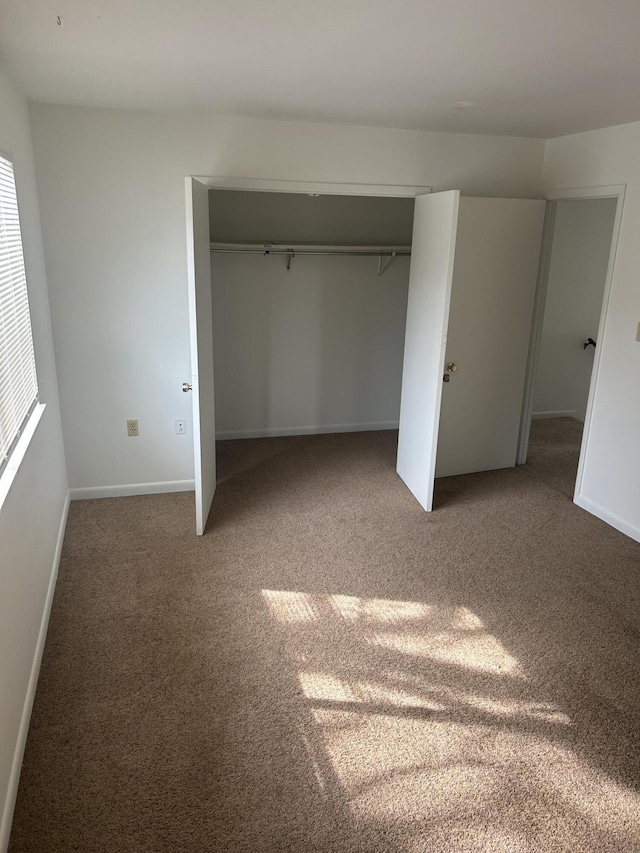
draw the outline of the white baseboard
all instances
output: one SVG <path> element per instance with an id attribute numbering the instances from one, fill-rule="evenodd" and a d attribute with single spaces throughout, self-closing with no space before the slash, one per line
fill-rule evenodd
<path id="1" fill-rule="evenodd" d="M 399 423 L 396 421 L 374 422 L 354 424 L 342 424 L 288 427 L 264 428 L 256 429 L 221 431 L 216 433 L 216 440 L 226 440 L 286 436 L 307 435 L 386 430 L 398 429 Z"/>
<path id="2" fill-rule="evenodd" d="M 24 753 L 45 643 L 58 572 L 70 501 L 69 492 L 66 497 L 62 513 L 48 587 L 24 704 L 14 754 L 0 826 L 0 853 L 4 853 L 8 848 L 15 805 L 21 772 Z"/>
<path id="3" fill-rule="evenodd" d="M 574 503 L 583 509 L 594 515 L 611 526 L 633 539 L 640 542 L 640 528 L 626 521 L 617 515 L 608 511 L 601 506 L 582 495 L 579 495 L 574 498 Z"/>
<path id="4" fill-rule="evenodd" d="M 118 485 L 75 488 L 70 489 L 71 500 L 76 500 L 141 495 L 190 491 L 195 490 L 195 480 L 187 480 Z"/>
<path id="5" fill-rule="evenodd" d="M 577 410 L 568 410 L 566 411 L 553 411 L 533 412 L 531 416 L 532 420 L 544 419 L 561 418 L 567 417 L 577 419 Z"/>

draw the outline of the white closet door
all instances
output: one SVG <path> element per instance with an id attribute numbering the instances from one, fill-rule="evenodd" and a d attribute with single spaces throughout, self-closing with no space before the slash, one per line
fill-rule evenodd
<path id="1" fill-rule="evenodd" d="M 460 193 L 456 190 L 416 197 L 415 205 L 403 372 L 397 465 L 397 472 L 426 511 L 432 508 L 444 366 Z"/>
<path id="2" fill-rule="evenodd" d="M 457 369 L 449 374 L 450 381 L 444 384 L 440 419 L 436 471 L 438 477 L 510 467 L 515 465 L 543 225 L 545 202 L 541 200 L 477 198 L 462 197 L 460 201 L 445 364 L 454 363 Z"/>
<path id="3" fill-rule="evenodd" d="M 196 533 L 202 535 L 206 526 L 216 486 L 214 381 L 210 243 L 208 188 L 194 178 L 186 178 L 187 251 L 191 357 L 192 373 L 194 459 L 195 465 Z"/>

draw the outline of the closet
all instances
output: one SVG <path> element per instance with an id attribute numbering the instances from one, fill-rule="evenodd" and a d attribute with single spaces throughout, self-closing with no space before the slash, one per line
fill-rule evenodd
<path id="1" fill-rule="evenodd" d="M 343 197 L 339 193 L 259 192 L 207 188 L 205 179 L 187 178 L 187 233 L 193 376 L 185 390 L 193 389 L 197 533 L 203 533 L 215 489 L 215 428 L 219 438 L 390 428 L 399 423 L 397 471 L 424 509 L 432 510 L 434 477 L 515 465 L 545 203 L 537 200 L 461 198 L 458 190 L 422 195 L 417 187 L 412 197 L 369 197 L 365 187 Z"/>
<path id="2" fill-rule="evenodd" d="M 413 199 L 330 196 L 213 190 L 209 193 L 217 439 L 398 428 L 413 212 Z"/>

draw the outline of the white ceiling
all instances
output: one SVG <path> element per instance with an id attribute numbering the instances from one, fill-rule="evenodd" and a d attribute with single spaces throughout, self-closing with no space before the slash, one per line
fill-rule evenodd
<path id="1" fill-rule="evenodd" d="M 133 109 L 207 111 L 221 114 L 476 133 L 549 137 L 640 119 L 640 0 L 0 0 L 0 59 L 32 101 Z"/>

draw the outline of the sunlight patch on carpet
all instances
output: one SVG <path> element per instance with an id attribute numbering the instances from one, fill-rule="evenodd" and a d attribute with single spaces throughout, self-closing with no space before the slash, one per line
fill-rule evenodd
<path id="1" fill-rule="evenodd" d="M 531 827 L 535 827 L 535 849 L 551 849 L 561 835 L 568 849 L 587 849 L 596 832 L 623 845 L 638 834 L 629 817 L 640 817 L 640 797 L 583 760 L 563 740 L 576 726 L 565 709 L 537 691 L 518 660 L 489 629 L 481 617 L 466 606 L 363 598 L 334 594 L 263 590 L 262 594 L 282 640 L 287 661 L 294 669 L 314 734 L 304 738 L 319 788 L 325 795 L 337 791 L 361 826 L 399 827 L 407 849 L 423 850 L 427 839 L 431 850 L 531 851 Z M 557 804 L 553 826 L 544 821 L 549 802 Z"/>

